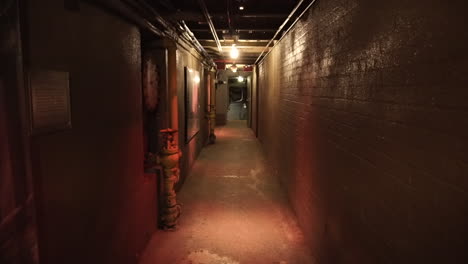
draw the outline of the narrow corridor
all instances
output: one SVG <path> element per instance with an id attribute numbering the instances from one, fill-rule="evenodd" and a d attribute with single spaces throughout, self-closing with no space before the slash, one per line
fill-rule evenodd
<path id="1" fill-rule="evenodd" d="M 0 0 L 0 264 L 290 264 L 468 264 L 468 56 L 467 1 L 413 0 L 374 1 L 370 0 L 92 0 Z"/>
<path id="2" fill-rule="evenodd" d="M 244 121 L 230 121 L 227 126 L 218 128 L 216 132 L 218 139 L 216 144 L 208 146 L 203 150 L 195 164 L 192 172 L 178 196 L 179 201 L 183 204 L 183 216 L 180 220 L 178 230 L 174 232 L 159 231 L 155 233 L 142 258 L 141 264 L 168 263 L 218 264 L 251 263 L 259 264 L 266 263 L 314 263 L 304 242 L 303 237 L 277 179 L 272 176 L 266 163 L 258 142 Z"/>

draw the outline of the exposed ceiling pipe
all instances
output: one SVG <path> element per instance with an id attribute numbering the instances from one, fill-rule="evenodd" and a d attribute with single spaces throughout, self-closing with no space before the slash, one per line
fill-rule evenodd
<path id="1" fill-rule="evenodd" d="M 207 58 L 208 58 L 210 64 L 214 64 L 211 57 L 186 25 L 184 21 L 182 21 L 182 24 L 184 31 L 182 34 L 185 38 L 181 38 L 181 39 L 186 41 L 188 40 L 190 44 L 192 44 L 198 51 L 200 53 Z M 138 0 L 147 10 L 151 11 L 156 20 L 166 28 L 168 29 L 173 27 L 161 16 L 161 15 L 148 4 L 143 0 Z M 174 28 L 170 30 L 175 40 L 179 38 Z"/>
<path id="2" fill-rule="evenodd" d="M 154 34 L 162 37 L 166 37 L 177 43 L 184 43 L 195 48 L 200 55 L 205 58 L 206 64 L 211 66 L 215 65 L 211 57 L 196 38 L 189 36 L 191 32 L 187 33 L 186 29 L 183 29 L 183 32 L 179 32 L 175 27 L 159 15 L 151 6 L 147 5 L 144 1 L 140 0 L 88 0 L 87 2 L 113 10 L 127 19 L 128 19 L 140 27 L 145 29 Z"/>
<path id="3" fill-rule="evenodd" d="M 181 20 L 181 24 L 185 31 L 186 32 L 183 34 L 187 34 L 189 38 L 193 41 L 193 43 L 198 49 L 202 49 L 206 51 L 202 45 L 199 42 L 193 33 L 188 27 L 183 20 L 182 22 Z"/>
<path id="4" fill-rule="evenodd" d="M 288 33 L 294 26 L 299 20 L 309 9 L 316 1 L 317 0 L 312 0 L 305 8 L 297 17 L 294 21 L 281 37 L 278 41 L 277 43 L 278 43 L 285 37 L 286 33 Z M 266 55 L 262 58 L 265 58 L 271 51 L 270 49 Z M 264 59 L 260 60 L 263 61 L 263 60 Z"/>
<path id="5" fill-rule="evenodd" d="M 227 0 L 227 19 L 228 23 L 229 33 L 232 34 L 231 18 L 230 13 L 230 7 L 231 5 L 230 0 Z"/>
<path id="6" fill-rule="evenodd" d="M 264 29 L 266 28 L 261 29 L 248 28 L 244 29 L 236 29 L 237 32 L 251 32 L 249 31 L 256 32 L 274 32 L 277 30 L 273 29 Z M 208 29 L 192 29 L 192 31 L 197 32 L 202 32 L 211 31 Z M 229 29 L 217 29 L 218 33 L 220 31 L 222 32 L 229 31 Z"/>
<path id="7" fill-rule="evenodd" d="M 278 29 L 273 37 L 268 43 L 265 47 L 264 49 L 257 59 L 254 64 L 258 64 L 257 63 L 268 48 L 275 39 L 280 32 L 281 32 L 283 28 L 289 21 L 293 16 L 296 11 L 297 11 L 304 1 L 305 0 L 300 0 L 285 20 Z M 311 0 L 314 1 L 316 0 Z"/>
<path id="8" fill-rule="evenodd" d="M 198 12 L 188 11 L 184 11 L 178 10 L 161 15 L 166 18 L 173 18 L 177 20 L 194 21 L 198 22 L 205 17 Z M 232 15 L 239 18 L 261 18 L 284 19 L 288 14 L 275 13 L 271 13 L 253 14 L 255 13 L 247 14 L 233 14 L 229 12 L 230 16 Z M 210 16 L 212 18 L 223 19 L 227 19 L 227 13 L 212 13 L 211 11 Z"/>
<path id="9" fill-rule="evenodd" d="M 204 0 L 198 0 L 200 6 L 207 21 L 214 39 L 217 45 L 219 52 L 222 52 L 222 49 L 220 41 L 216 32 L 216 30 L 210 16 L 207 8 L 205 4 Z"/>
<path id="10" fill-rule="evenodd" d="M 241 18 L 283 18 L 287 16 L 287 14 L 246 14 L 244 15 L 240 15 Z"/>

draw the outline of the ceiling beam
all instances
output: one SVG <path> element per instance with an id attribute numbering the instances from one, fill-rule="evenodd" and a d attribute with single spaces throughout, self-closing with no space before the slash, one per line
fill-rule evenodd
<path id="1" fill-rule="evenodd" d="M 177 12 L 165 15 L 164 17 L 177 20 L 192 21 L 204 21 L 205 19 L 204 15 L 200 12 L 188 11 L 177 11 Z M 276 13 L 268 14 L 262 13 L 264 14 L 257 14 L 254 13 L 250 14 L 246 14 L 240 15 L 236 14 L 232 14 L 232 17 L 240 18 L 244 18 L 251 19 L 249 18 L 270 19 L 284 19 L 289 14 Z M 211 19 L 218 19 L 223 20 L 227 18 L 227 14 L 219 13 L 210 14 Z"/>
<path id="2" fill-rule="evenodd" d="M 240 32 L 276 32 L 276 29 L 266 28 L 251 28 L 247 29 L 247 28 L 245 29 L 235 29 L 235 31 Z M 209 32 L 210 30 L 211 29 L 201 28 L 195 28 L 190 30 L 193 32 Z M 221 32 L 229 32 L 229 29 L 216 29 L 216 31 Z"/>
<path id="3" fill-rule="evenodd" d="M 274 32 L 264 32 L 266 33 L 260 32 L 255 32 L 253 33 L 239 33 L 231 35 L 229 34 L 223 34 L 220 38 L 220 39 L 229 40 L 235 39 L 242 40 L 259 40 L 270 39 L 274 36 Z M 207 32 L 194 32 L 195 36 L 200 40 L 207 39 L 212 39 L 211 33 Z"/>
<path id="4" fill-rule="evenodd" d="M 232 44 L 241 45 L 256 46 L 260 46 L 264 47 L 269 41 L 270 40 L 264 39 L 262 40 L 240 40 L 237 42 L 236 42 L 232 40 L 220 40 L 220 43 L 223 45 L 227 45 L 231 46 Z M 216 43 L 211 39 L 198 39 L 201 45 L 204 46 L 211 46 L 216 47 Z"/>

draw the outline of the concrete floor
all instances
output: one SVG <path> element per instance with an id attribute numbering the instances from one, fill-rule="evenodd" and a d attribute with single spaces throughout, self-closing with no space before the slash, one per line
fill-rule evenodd
<path id="1" fill-rule="evenodd" d="M 303 236 L 296 222 L 295 217 L 277 180 L 269 172 L 258 142 L 244 121 L 229 121 L 228 125 L 217 129 L 217 143 L 206 147 L 200 155 L 193 168 L 192 172 L 178 196 L 183 208 L 178 230 L 171 232 L 159 231 L 155 233 L 141 259 L 141 264 L 264 264 L 293 264 L 310 264 L 315 263 L 304 241 Z"/>

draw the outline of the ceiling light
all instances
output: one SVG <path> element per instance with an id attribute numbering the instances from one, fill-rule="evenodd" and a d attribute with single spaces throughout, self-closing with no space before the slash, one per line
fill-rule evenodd
<path id="1" fill-rule="evenodd" d="M 243 76 L 238 76 L 238 82 L 243 82 L 244 80 Z"/>
<path id="2" fill-rule="evenodd" d="M 233 73 L 237 72 L 237 67 L 234 63 L 230 68 L 232 72 L 235 72 Z"/>
<path id="3" fill-rule="evenodd" d="M 199 76 L 195 76 L 193 79 L 193 80 L 195 83 L 199 83 L 200 81 L 200 77 Z"/>
<path id="4" fill-rule="evenodd" d="M 230 54 L 231 58 L 235 59 L 238 58 L 239 54 L 239 50 L 235 47 L 235 44 L 233 44 L 231 50 Z"/>
<path id="5" fill-rule="evenodd" d="M 239 6 L 239 10 L 244 10 L 244 6 Z"/>

